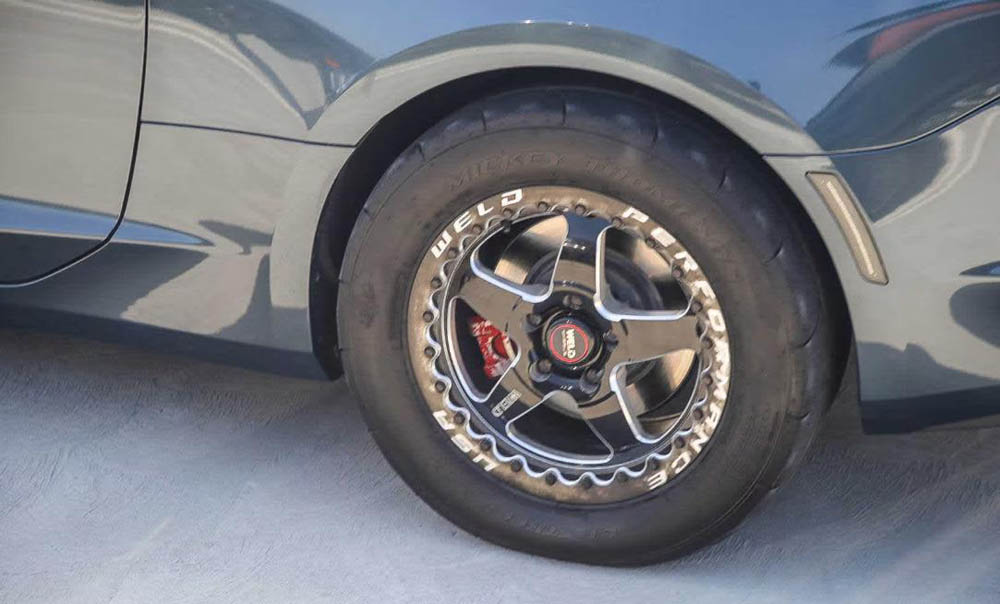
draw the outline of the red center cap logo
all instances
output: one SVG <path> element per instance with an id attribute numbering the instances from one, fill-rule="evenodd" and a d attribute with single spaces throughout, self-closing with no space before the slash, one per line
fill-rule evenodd
<path id="1" fill-rule="evenodd" d="M 588 331 L 578 323 L 570 319 L 562 319 L 551 326 L 548 332 L 547 341 L 548 350 L 553 359 L 566 365 L 576 365 L 586 360 L 592 348 L 592 339 Z"/>

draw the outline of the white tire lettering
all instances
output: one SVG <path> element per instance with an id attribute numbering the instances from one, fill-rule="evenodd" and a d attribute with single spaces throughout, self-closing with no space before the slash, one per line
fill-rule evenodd
<path id="1" fill-rule="evenodd" d="M 455 220 L 453 224 L 453 227 L 456 234 L 459 233 L 471 224 L 472 220 L 472 215 L 471 211 L 466 211 Z"/>
<path id="2" fill-rule="evenodd" d="M 719 332 L 725 332 L 725 322 L 721 311 L 717 309 L 709 309 L 707 313 L 710 325 L 713 329 Z M 727 362 L 728 360 L 728 349 L 727 351 Z"/>
<path id="3" fill-rule="evenodd" d="M 643 223 L 647 222 L 649 219 L 648 215 L 647 215 L 633 207 L 630 207 L 621 214 L 621 219 L 634 218 L 638 222 Z"/>
<path id="4" fill-rule="evenodd" d="M 447 230 L 442 233 L 440 240 L 432 247 L 432 253 L 435 258 L 439 258 L 445 251 L 452 240 L 451 234 Z"/>
<path id="5" fill-rule="evenodd" d="M 522 189 L 517 189 L 515 190 L 509 191 L 502 194 L 501 199 L 501 206 L 505 207 L 517 203 L 521 201 L 523 197 L 523 193 Z"/>
<path id="6" fill-rule="evenodd" d="M 647 486 L 650 491 L 664 485 L 667 481 L 667 469 L 663 469 L 646 477 L 645 480 Z"/>
<path id="7" fill-rule="evenodd" d="M 450 422 L 447 412 L 443 410 L 438 410 L 433 413 L 434 418 L 443 429 L 448 430 L 452 429 L 456 426 Z"/>
<path id="8" fill-rule="evenodd" d="M 454 435 L 451 440 L 459 449 L 466 453 L 467 453 L 475 447 L 473 445 L 465 435 L 460 433 Z"/>
<path id="9" fill-rule="evenodd" d="M 691 257 L 686 251 L 681 251 L 674 255 L 674 259 L 682 261 L 682 266 L 684 270 L 688 272 L 698 270 L 699 266 Z"/>
<path id="10" fill-rule="evenodd" d="M 667 247 L 676 242 L 676 239 L 662 227 L 657 226 L 651 233 L 651 237 L 661 245 Z"/>
<path id="11" fill-rule="evenodd" d="M 671 467 L 675 474 L 682 472 L 690 462 L 692 458 L 691 452 L 685 450 L 672 462 Z"/>

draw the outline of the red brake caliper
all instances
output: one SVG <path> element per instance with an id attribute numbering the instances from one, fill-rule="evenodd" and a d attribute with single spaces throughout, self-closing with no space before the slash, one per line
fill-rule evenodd
<path id="1" fill-rule="evenodd" d="M 498 329 L 487 320 L 479 316 L 473 316 L 469 321 L 469 327 L 472 334 L 476 339 L 484 361 L 484 373 L 491 379 L 496 379 L 503 375 L 509 366 L 514 355 L 514 350 L 511 342 L 507 335 Z"/>

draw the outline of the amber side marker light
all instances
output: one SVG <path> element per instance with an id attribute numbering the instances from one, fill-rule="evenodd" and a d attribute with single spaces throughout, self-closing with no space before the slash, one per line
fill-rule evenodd
<path id="1" fill-rule="evenodd" d="M 888 277 L 882 260 L 866 222 L 859 210 L 857 202 L 852 194 L 836 174 L 824 172 L 807 172 L 807 177 L 820 195 L 838 224 L 843 236 L 847 242 L 859 271 L 863 278 L 872 283 L 883 285 L 888 284 Z"/>

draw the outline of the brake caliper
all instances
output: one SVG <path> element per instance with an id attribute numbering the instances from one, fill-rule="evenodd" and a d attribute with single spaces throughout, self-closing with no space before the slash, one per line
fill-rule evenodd
<path id="1" fill-rule="evenodd" d="M 510 340 L 505 333 L 496 328 L 492 323 L 480 316 L 473 316 L 469 321 L 469 328 L 472 335 L 476 338 L 484 363 L 484 372 L 488 378 L 495 379 L 500 378 L 510 365 L 514 354 L 514 350 Z"/>

